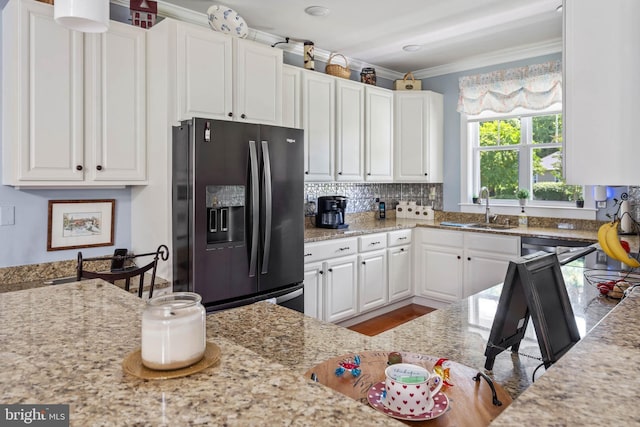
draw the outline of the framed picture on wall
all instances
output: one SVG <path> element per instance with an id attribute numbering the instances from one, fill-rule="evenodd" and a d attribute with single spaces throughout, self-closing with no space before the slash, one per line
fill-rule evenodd
<path id="1" fill-rule="evenodd" d="M 47 251 L 51 251 L 104 246 L 110 246 L 114 244 L 114 225 L 115 199 L 106 199 L 104 200 L 50 200 L 48 206 L 48 226 Z"/>

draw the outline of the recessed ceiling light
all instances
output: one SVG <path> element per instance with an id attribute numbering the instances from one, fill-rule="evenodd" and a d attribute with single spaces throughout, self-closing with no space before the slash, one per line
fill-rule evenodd
<path id="1" fill-rule="evenodd" d="M 421 45 L 411 44 L 410 45 L 406 45 L 402 47 L 403 50 L 407 52 L 414 52 L 419 50 L 423 47 Z"/>
<path id="2" fill-rule="evenodd" d="M 308 7 L 304 10 L 308 15 L 315 16 L 326 16 L 330 13 L 330 9 L 327 8 L 323 6 L 312 6 Z"/>

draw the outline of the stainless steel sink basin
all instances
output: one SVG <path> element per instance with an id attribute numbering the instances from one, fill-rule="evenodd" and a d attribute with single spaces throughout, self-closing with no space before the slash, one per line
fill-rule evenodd
<path id="1" fill-rule="evenodd" d="M 441 225 L 459 228 L 472 228 L 476 229 L 497 230 L 506 230 L 516 228 L 516 226 L 502 224 L 492 223 L 464 223 L 446 222 L 442 222 Z"/>
<path id="2" fill-rule="evenodd" d="M 506 230 L 516 228 L 516 226 L 508 225 L 504 224 L 484 223 L 473 223 L 466 226 L 464 227 L 467 228 L 485 229 L 494 230 Z"/>

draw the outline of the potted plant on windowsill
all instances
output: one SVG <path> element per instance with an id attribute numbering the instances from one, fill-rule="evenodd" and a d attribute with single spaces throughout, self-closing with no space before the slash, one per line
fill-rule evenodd
<path id="1" fill-rule="evenodd" d="M 474 193 L 472 197 L 472 203 L 475 204 L 479 204 L 480 202 L 478 195 Z"/>
<path id="2" fill-rule="evenodd" d="M 529 197 L 529 192 L 526 188 L 521 188 L 516 192 L 516 196 L 519 200 L 520 206 L 525 206 L 527 201 Z"/>
<path id="3" fill-rule="evenodd" d="M 581 208 L 585 207 L 584 206 L 584 200 L 582 196 L 577 196 L 576 201 L 576 207 Z"/>

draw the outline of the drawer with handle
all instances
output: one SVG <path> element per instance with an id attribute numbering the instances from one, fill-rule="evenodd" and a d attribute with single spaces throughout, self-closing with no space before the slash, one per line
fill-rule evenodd
<path id="1" fill-rule="evenodd" d="M 387 237 L 386 233 L 377 233 L 359 237 L 359 251 L 364 252 L 382 249 L 386 248 L 387 244 Z"/>
<path id="2" fill-rule="evenodd" d="M 388 232 L 388 246 L 391 247 L 410 244 L 412 235 L 412 230 L 408 229 L 404 230 L 400 230 Z"/>
<path id="3" fill-rule="evenodd" d="M 349 255 L 356 254 L 358 249 L 358 243 L 357 238 L 341 238 L 333 240 L 320 242 L 308 243 L 304 245 L 304 262 L 307 263 L 319 261 L 327 259 Z"/>

